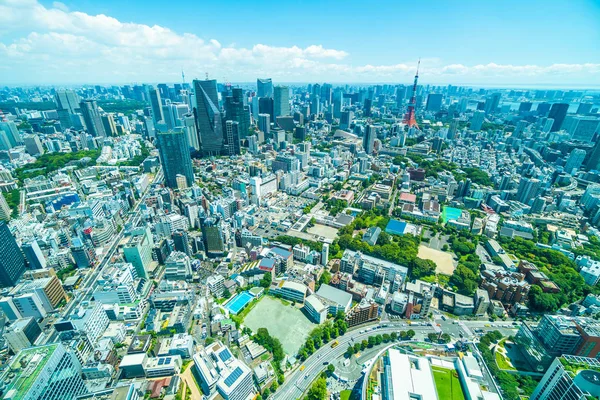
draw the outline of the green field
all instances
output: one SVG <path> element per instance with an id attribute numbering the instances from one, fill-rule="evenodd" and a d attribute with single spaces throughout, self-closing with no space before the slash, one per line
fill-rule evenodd
<path id="1" fill-rule="evenodd" d="M 340 392 L 340 400 L 349 400 L 351 396 L 352 392 L 351 390 L 344 390 Z"/>
<path id="2" fill-rule="evenodd" d="M 458 400 L 464 400 L 465 398 L 459 381 L 457 371 L 437 366 L 432 366 L 432 370 L 439 399 Z"/>

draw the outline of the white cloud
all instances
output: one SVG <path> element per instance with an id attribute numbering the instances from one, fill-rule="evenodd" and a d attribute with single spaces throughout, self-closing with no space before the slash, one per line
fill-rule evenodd
<path id="1" fill-rule="evenodd" d="M 279 47 L 260 43 L 248 48 L 222 44 L 216 39 L 205 40 L 192 33 L 177 33 L 168 28 L 120 21 L 107 15 L 92 15 L 68 9 L 63 3 L 57 1 L 48 9 L 35 0 L 0 0 L 0 57 L 3 61 L 2 83 L 65 83 L 104 82 L 108 83 L 173 81 L 177 81 L 182 67 L 190 77 L 202 77 L 206 71 L 215 78 L 236 81 L 250 81 L 259 76 L 271 76 L 281 81 L 360 81 L 365 82 L 388 81 L 410 81 L 416 68 L 416 61 L 389 65 L 355 65 L 350 60 L 350 54 L 344 50 L 326 48 L 322 45 Z M 420 74 L 422 81 L 497 82 L 547 82 L 556 79 L 558 84 L 571 80 L 600 83 L 600 64 L 554 64 L 549 66 L 485 64 L 470 66 L 459 64 L 444 65 L 438 58 L 423 59 Z"/>

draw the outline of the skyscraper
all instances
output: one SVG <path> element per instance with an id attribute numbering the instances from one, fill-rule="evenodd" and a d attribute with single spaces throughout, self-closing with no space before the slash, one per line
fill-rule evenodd
<path id="1" fill-rule="evenodd" d="M 442 105 L 443 95 L 439 93 L 432 93 L 428 94 L 426 106 L 426 110 L 431 111 L 438 111 L 441 109 Z"/>
<path id="2" fill-rule="evenodd" d="M 273 97 L 274 93 L 273 90 L 273 86 L 272 79 L 270 78 L 258 78 L 257 81 L 257 96 L 260 98 L 269 97 Z"/>
<path id="3" fill-rule="evenodd" d="M 543 102 L 537 105 L 536 111 L 539 116 L 545 117 L 547 116 L 551 106 L 550 105 L 549 103 Z"/>
<path id="4" fill-rule="evenodd" d="M 82 367 L 80 362 L 73 351 L 69 350 L 61 343 L 56 343 L 43 346 L 26 348 L 18 352 L 0 378 L 3 383 L 3 398 L 13 400 L 21 399 L 26 400 L 36 400 L 40 399 L 51 400 L 72 400 L 88 391 L 82 378 Z"/>
<path id="5" fill-rule="evenodd" d="M 171 188 L 177 188 L 177 175 L 183 175 L 186 179 L 188 187 L 192 186 L 194 182 L 193 170 L 190 152 L 190 148 L 186 130 L 180 129 L 164 132 L 157 133 L 157 146 L 158 148 L 167 186 Z"/>
<path id="6" fill-rule="evenodd" d="M 157 89 L 150 89 L 149 92 L 150 101 L 153 120 L 154 124 L 161 122 L 165 120 L 163 111 L 162 107 L 161 92 Z"/>
<path id="7" fill-rule="evenodd" d="M 80 103 L 81 110 L 87 130 L 92 136 L 97 137 L 105 137 L 106 134 L 99 110 L 97 104 L 96 100 L 85 100 Z"/>
<path id="8" fill-rule="evenodd" d="M 81 101 L 77 93 L 72 90 L 57 90 L 55 94 L 55 99 L 57 106 L 58 110 L 66 110 L 71 114 L 75 114 L 78 110 Z"/>
<path id="9" fill-rule="evenodd" d="M 374 149 L 374 143 L 376 136 L 376 128 L 372 125 L 367 125 L 365 131 L 365 133 L 363 139 L 363 148 L 367 154 L 372 154 Z"/>
<path id="10" fill-rule="evenodd" d="M 218 106 L 217 84 L 216 80 L 193 80 L 196 100 L 195 112 L 202 150 L 203 156 L 210 156 L 219 155 L 222 151 L 224 139 L 223 134 L 222 116 Z"/>
<path id="11" fill-rule="evenodd" d="M 249 108 L 246 104 L 245 106 L 243 89 L 239 88 L 232 88 L 232 96 L 225 97 L 226 120 L 235 121 L 239 123 L 239 134 L 242 139 L 247 136 L 250 126 L 250 112 Z"/>
<path id="12" fill-rule="evenodd" d="M 575 356 L 565 355 L 555 359 L 550 366 L 530 397 L 530 400 L 553 400 L 557 399 L 566 400 L 585 400 L 595 398 L 600 398 L 600 361 L 594 358 L 590 358 Z"/>
<path id="13" fill-rule="evenodd" d="M 587 114 L 591 112 L 593 105 L 592 103 L 580 103 L 577 110 L 576 114 Z"/>
<path id="14" fill-rule="evenodd" d="M 11 215 L 12 211 L 9 206 L 5 198 L 3 193 L 0 193 L 0 220 L 4 221 L 8 221 L 11 219 Z"/>
<path id="15" fill-rule="evenodd" d="M 36 240 L 34 238 L 30 241 L 22 244 L 21 248 L 29 264 L 29 269 L 45 269 L 47 264 L 45 257 L 40 248 Z"/>
<path id="16" fill-rule="evenodd" d="M 532 179 L 523 177 L 521 180 L 518 187 L 516 197 L 517 195 L 517 200 L 524 204 L 528 204 L 530 200 L 537 196 L 537 194 L 541 186 L 541 181 L 537 179 Z"/>
<path id="17" fill-rule="evenodd" d="M 490 114 L 494 113 L 497 109 L 499 105 L 501 94 L 499 93 L 493 93 L 491 96 L 486 99 L 485 106 L 484 110 L 486 114 Z"/>
<path id="18" fill-rule="evenodd" d="M 565 172 L 572 174 L 573 170 L 578 171 L 581 166 L 587 154 L 585 150 L 581 149 L 575 149 L 571 151 L 571 152 L 565 164 Z"/>
<path id="19" fill-rule="evenodd" d="M 258 117 L 258 127 L 260 131 L 264 133 L 265 136 L 268 136 L 270 133 L 270 115 L 268 114 L 259 114 Z"/>
<path id="20" fill-rule="evenodd" d="M 228 120 L 226 121 L 225 134 L 225 151 L 228 156 L 237 155 L 241 154 L 239 129 L 240 125 L 239 122 L 235 121 Z"/>
<path id="21" fill-rule="evenodd" d="M 204 244 L 207 255 L 219 255 L 223 253 L 224 249 L 224 245 L 223 234 L 219 222 L 219 218 L 208 218 L 203 221 L 201 226 L 203 237 Z"/>
<path id="22" fill-rule="evenodd" d="M 554 119 L 554 122 L 551 128 L 550 132 L 554 132 L 559 131 L 561 127 L 566 116 L 570 104 L 562 103 L 556 103 L 551 106 L 548 117 Z"/>
<path id="23" fill-rule="evenodd" d="M 25 271 L 25 260 L 21 251 L 9 229 L 5 222 L 1 221 L 0 226 L 0 287 L 7 287 L 14 286 Z"/>
<path id="24" fill-rule="evenodd" d="M 274 86 L 274 115 L 275 119 L 280 116 L 286 116 L 290 115 L 289 90 L 288 86 Z"/>
<path id="25" fill-rule="evenodd" d="M 470 124 L 470 129 L 473 131 L 480 131 L 484 121 L 485 116 L 485 112 L 481 110 L 476 110 L 478 111 L 475 111 L 471 119 Z"/>

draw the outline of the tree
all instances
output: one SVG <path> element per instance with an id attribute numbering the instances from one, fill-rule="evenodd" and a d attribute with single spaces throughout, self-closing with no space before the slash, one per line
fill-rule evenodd
<path id="1" fill-rule="evenodd" d="M 329 375 L 332 375 L 335 371 L 335 367 L 334 365 L 330 363 L 327 367 L 327 373 L 328 371 Z"/>
<path id="2" fill-rule="evenodd" d="M 385 333 L 385 334 L 382 335 L 383 341 L 384 343 L 388 343 L 391 339 L 390 334 Z"/>
<path id="3" fill-rule="evenodd" d="M 351 346 L 349 345 L 346 351 L 346 356 L 349 357 L 354 354 L 354 350 L 353 346 Z"/>
<path id="4" fill-rule="evenodd" d="M 449 343 L 451 340 L 451 336 L 449 334 L 445 333 L 444 332 L 441 336 L 441 340 L 445 343 Z"/>
<path id="5" fill-rule="evenodd" d="M 279 373 L 277 377 L 277 382 L 278 380 L 279 385 L 283 384 L 285 380 L 285 377 L 283 373 Z"/>
<path id="6" fill-rule="evenodd" d="M 373 336 L 369 336 L 368 341 L 368 347 L 371 348 L 376 344 L 376 338 Z"/>
<path id="7" fill-rule="evenodd" d="M 355 343 L 353 347 L 354 353 L 357 353 L 361 351 L 361 346 L 362 348 L 361 344 L 357 343 Z"/>
<path id="8" fill-rule="evenodd" d="M 361 350 L 363 350 L 367 348 L 369 344 L 367 340 L 363 340 L 360 345 L 361 346 Z"/>
<path id="9" fill-rule="evenodd" d="M 222 297 L 227 299 L 231 297 L 231 293 L 230 293 L 229 289 L 225 288 L 223 292 L 223 293 Z"/>
<path id="10" fill-rule="evenodd" d="M 307 400 L 327 400 L 327 387 L 325 378 L 321 377 L 315 381 L 309 390 L 306 396 Z"/>
<path id="11" fill-rule="evenodd" d="M 376 244 L 381 246 L 385 245 L 390 244 L 391 240 L 391 236 L 386 232 L 382 231 L 379 236 L 377 240 Z"/>
<path id="12" fill-rule="evenodd" d="M 392 332 L 390 336 L 393 341 L 397 340 L 398 336 L 399 335 L 395 332 Z"/>
<path id="13" fill-rule="evenodd" d="M 406 332 L 406 335 L 408 339 L 412 339 L 415 335 L 415 331 L 411 329 Z"/>
<path id="14" fill-rule="evenodd" d="M 444 244 L 441 249 L 442 251 L 447 252 L 449 249 L 448 245 L 446 244 Z"/>
<path id="15" fill-rule="evenodd" d="M 429 333 L 427 336 L 430 341 L 433 342 L 437 342 L 438 340 L 438 335 L 435 333 Z"/>
<path id="16" fill-rule="evenodd" d="M 264 389 L 262 394 L 265 399 L 269 397 L 270 393 L 271 393 L 269 388 L 268 387 Z"/>
<path id="17" fill-rule="evenodd" d="M 310 355 L 311 354 L 315 351 L 315 345 L 313 339 L 309 338 L 306 342 L 306 349 Z"/>
<path id="18" fill-rule="evenodd" d="M 266 288 L 270 287 L 272 280 L 272 275 L 270 272 L 266 272 L 263 277 L 260 281 L 260 286 L 264 288 Z"/>
<path id="19" fill-rule="evenodd" d="M 375 336 L 375 342 L 378 346 L 379 345 L 383 342 L 383 338 L 381 334 L 379 334 Z"/>
<path id="20" fill-rule="evenodd" d="M 278 389 L 279 385 L 277 381 L 278 380 L 274 380 L 270 388 L 272 392 L 274 392 Z"/>

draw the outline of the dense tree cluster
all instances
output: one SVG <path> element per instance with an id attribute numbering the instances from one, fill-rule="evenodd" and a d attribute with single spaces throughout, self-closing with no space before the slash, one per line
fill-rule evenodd
<path id="1" fill-rule="evenodd" d="M 67 153 L 47 153 L 40 156 L 37 159 L 34 163 L 30 163 L 23 167 L 17 168 L 15 171 L 17 178 L 22 183 L 25 179 L 48 174 L 63 168 L 71 161 L 77 161 L 89 156 L 91 160 L 90 165 L 95 165 L 96 160 L 100 155 L 100 150 L 90 150 Z"/>
<path id="2" fill-rule="evenodd" d="M 325 344 L 341 335 L 345 334 L 348 328 L 347 324 L 344 319 L 345 317 L 343 312 L 339 312 L 335 317 L 334 321 L 328 321 L 324 324 L 315 328 L 310 334 L 304 345 L 298 350 L 298 355 L 301 360 L 305 360 L 317 350 Z"/>
<path id="3" fill-rule="evenodd" d="M 539 311 L 556 311 L 561 307 L 579 300 L 591 292 L 595 293 L 600 291 L 597 287 L 593 288 L 585 283 L 582 276 L 578 272 L 575 262 L 556 250 L 549 249 L 536 246 L 534 242 L 520 238 L 509 239 L 501 238 L 500 241 L 506 251 L 512 253 L 520 259 L 524 259 L 533 263 L 552 281 L 560 288 L 560 292 L 556 293 L 544 293 L 540 287 L 532 286 L 529 293 L 530 308 Z"/>
<path id="4" fill-rule="evenodd" d="M 490 347 L 491 344 L 499 341 L 504 336 L 498 331 L 492 331 L 482 336 L 477 346 L 481 353 L 491 373 L 499 383 L 505 398 L 509 400 L 519 400 L 522 395 L 528 397 L 533 391 L 537 384 L 531 377 L 522 375 L 511 374 L 499 369 L 496 363 L 495 357 Z"/>

